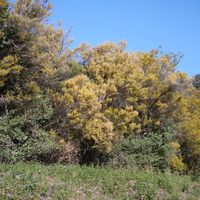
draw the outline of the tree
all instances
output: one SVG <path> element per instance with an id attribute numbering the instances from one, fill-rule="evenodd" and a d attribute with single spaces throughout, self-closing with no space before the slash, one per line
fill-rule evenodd
<path id="1" fill-rule="evenodd" d="M 45 0 L 18 0 L 10 7 L 6 1 L 0 1 L 1 5 L 0 10 L 1 14 L 0 19 L 1 32 L 0 33 L 0 93 L 3 104 L 0 105 L 0 119 L 1 123 L 0 138 L 8 137 L 11 144 L 9 149 L 7 145 L 2 144 L 2 149 L 8 149 L 12 151 L 8 155 L 19 155 L 18 159 L 20 158 L 32 159 L 44 157 L 49 158 L 49 153 L 57 149 L 55 143 L 56 133 L 53 139 L 48 132 L 55 132 L 47 127 L 46 123 L 50 121 L 51 116 L 53 112 L 52 107 L 52 103 L 47 96 L 47 92 L 53 86 L 60 85 L 60 80 L 67 76 L 66 72 L 68 68 L 67 61 L 67 56 L 64 57 L 64 35 L 61 29 L 55 30 L 53 26 L 45 23 L 46 20 L 50 13 L 51 5 Z M 40 144 L 41 152 L 36 150 Z"/>
<path id="2" fill-rule="evenodd" d="M 65 124 L 67 135 L 71 134 L 76 137 L 78 133 L 79 137 L 85 139 L 91 148 L 95 148 L 103 152 L 108 152 L 112 149 L 112 145 L 123 138 L 133 134 L 148 134 L 148 132 L 159 129 L 166 120 L 173 118 L 173 114 L 177 111 L 177 106 L 179 95 L 178 90 L 182 90 L 185 84 L 179 84 L 187 82 L 187 77 L 184 73 L 176 72 L 175 67 L 179 59 L 173 55 L 159 55 L 159 51 L 153 50 L 148 53 L 128 53 L 124 51 L 125 46 L 124 42 L 117 45 L 110 43 L 106 43 L 93 48 L 86 45 L 81 46 L 74 51 L 75 62 L 77 62 L 76 58 L 78 58 L 78 62 L 75 66 L 79 65 L 83 68 L 82 72 L 84 75 L 76 75 L 63 83 L 62 92 L 54 99 L 66 109 L 61 124 Z M 110 124 L 106 129 L 105 123 Z"/>
<path id="3" fill-rule="evenodd" d="M 176 105 L 178 98 L 177 90 L 181 90 L 187 80 L 186 74 L 174 71 L 179 58 L 172 55 L 160 55 L 156 49 L 148 53 L 128 53 L 124 51 L 125 44 L 121 42 L 118 46 L 111 43 L 106 43 L 95 48 L 87 47 L 80 48 L 79 52 L 82 56 L 80 63 L 84 63 L 84 67 L 86 71 L 87 76 L 98 85 L 98 87 L 105 91 L 101 97 L 101 101 L 103 105 L 103 111 L 113 118 L 119 114 L 116 113 L 125 112 L 133 118 L 129 120 L 122 114 L 120 119 L 115 122 L 115 126 L 121 122 L 124 122 L 124 118 L 128 120 L 124 126 L 131 124 L 133 129 L 125 132 L 130 133 L 130 134 L 137 129 L 144 131 L 150 126 L 159 126 L 160 123 L 173 114 L 176 110 Z M 111 116 L 112 111 L 115 113 Z M 132 116 L 136 116 L 135 120 Z"/>
<path id="4" fill-rule="evenodd" d="M 179 102 L 179 109 L 177 112 L 177 118 L 179 122 L 179 128 L 178 130 L 179 134 L 179 138 L 181 146 L 182 153 L 184 160 L 184 161 L 188 166 L 189 169 L 194 171 L 198 171 L 200 166 L 200 113 L 200 91 L 195 88 L 191 84 L 189 88 L 188 87 L 183 96 L 182 97 Z"/>

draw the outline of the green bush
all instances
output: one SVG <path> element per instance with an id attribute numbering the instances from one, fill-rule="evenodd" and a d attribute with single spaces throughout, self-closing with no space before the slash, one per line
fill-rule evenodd
<path id="1" fill-rule="evenodd" d="M 169 159 L 171 152 L 170 142 L 172 141 L 173 135 L 173 134 L 170 129 L 166 129 L 161 131 L 155 132 L 151 132 L 147 134 L 144 136 L 138 135 L 134 135 L 129 137 L 122 140 L 122 142 L 116 145 L 113 152 L 112 153 L 109 161 L 108 164 L 109 165 L 113 167 L 131 167 L 144 168 L 151 167 L 155 169 L 163 170 L 169 167 Z"/>
<path id="2" fill-rule="evenodd" d="M 49 134 L 49 131 L 43 128 L 46 122 L 51 116 L 53 112 L 50 102 L 47 98 L 43 98 L 42 96 L 34 97 L 32 101 L 27 103 L 27 107 L 22 107 L 20 111 L 16 110 L 7 111 L 7 114 L 0 116 L 0 145 L 1 149 L 0 156 L 0 162 L 15 162 L 19 160 L 42 160 L 49 161 L 54 153 L 58 150 L 58 146 L 56 142 L 54 137 Z"/>

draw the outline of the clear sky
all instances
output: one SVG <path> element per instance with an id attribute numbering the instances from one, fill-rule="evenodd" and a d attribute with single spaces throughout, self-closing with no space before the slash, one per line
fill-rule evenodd
<path id="1" fill-rule="evenodd" d="M 106 41 L 120 42 L 122 39 L 128 43 L 127 50 L 134 51 L 148 51 L 152 49 L 161 46 L 164 52 L 182 53 L 183 57 L 178 66 L 178 69 L 187 73 L 192 76 L 200 72 L 200 0 L 51 0 L 54 7 L 52 17 L 50 18 L 50 22 L 55 24 L 58 20 L 62 21 L 63 27 L 66 32 L 70 27 L 71 29 L 70 37 L 74 40 L 72 48 L 77 46 L 81 43 L 86 42 L 92 45 L 99 44 Z"/>

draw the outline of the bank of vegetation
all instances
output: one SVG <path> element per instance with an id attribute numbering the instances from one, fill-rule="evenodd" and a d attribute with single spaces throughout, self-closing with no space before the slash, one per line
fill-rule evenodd
<path id="1" fill-rule="evenodd" d="M 107 42 L 94 47 L 84 44 L 74 49 L 70 48 L 70 41 L 62 29 L 47 23 L 52 7 L 47 0 L 18 0 L 12 4 L 6 0 L 0 0 L 0 163 L 33 162 L 31 161 L 47 164 L 56 163 L 101 166 L 108 166 L 114 169 L 123 168 L 151 169 L 160 172 L 168 170 L 174 173 L 185 174 L 198 179 L 200 172 L 200 75 L 191 78 L 186 73 L 178 71 L 176 67 L 182 57 L 171 53 L 165 54 L 155 49 L 148 52 L 129 52 L 125 50 L 126 45 L 123 41 L 117 44 Z M 112 173 L 117 176 L 117 171 L 107 173 Z M 9 176 L 9 170 L 4 176 Z M 132 173 L 125 170 L 125 174 Z"/>

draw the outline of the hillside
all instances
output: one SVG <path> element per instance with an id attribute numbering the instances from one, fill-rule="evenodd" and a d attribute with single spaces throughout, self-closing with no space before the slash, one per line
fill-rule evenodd
<path id="1" fill-rule="evenodd" d="M 156 173 L 149 170 L 147 171 L 128 170 L 118 169 L 116 170 L 97 167 L 77 166 L 50 165 L 46 166 L 38 164 L 29 164 L 19 163 L 14 165 L 0 164 L 0 199 L 4 200 L 9 199 L 17 200 L 20 199 L 37 199 L 46 200 L 55 199 L 53 200 L 61 199 L 82 200 L 86 199 L 90 200 L 105 199 L 116 199 L 120 200 L 124 199 L 156 199 L 154 200 L 167 199 L 194 200 L 200 198 L 200 182 L 193 182 L 189 176 L 183 176 L 172 174 L 168 172 L 163 173 Z"/>

